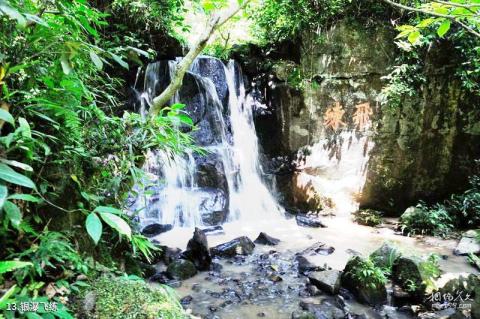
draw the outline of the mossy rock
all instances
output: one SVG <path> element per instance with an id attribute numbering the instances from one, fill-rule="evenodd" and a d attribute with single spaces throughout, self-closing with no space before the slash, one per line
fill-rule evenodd
<path id="1" fill-rule="evenodd" d="M 388 243 L 382 243 L 384 244 L 370 255 L 370 258 L 376 266 L 386 270 L 390 271 L 393 266 L 394 262 L 400 257 L 400 253 L 395 247 Z"/>
<path id="2" fill-rule="evenodd" d="M 141 280 L 131 280 L 127 278 L 105 276 L 94 282 L 88 290 L 82 293 L 83 297 L 78 300 L 77 305 L 79 318 L 98 319 L 154 319 L 158 318 L 173 319 L 188 318 L 171 289 L 164 286 L 153 287 Z"/>
<path id="3" fill-rule="evenodd" d="M 392 275 L 393 281 L 406 291 L 410 293 L 411 296 L 420 301 L 423 299 L 427 287 L 425 283 L 426 279 L 422 271 L 422 262 L 419 258 L 401 257 L 394 262 L 392 270 Z"/>
<path id="4" fill-rule="evenodd" d="M 357 298 L 361 302 L 373 306 L 386 304 L 387 300 L 387 293 L 385 285 L 373 284 L 356 277 L 355 274 L 363 269 L 363 265 L 366 261 L 365 259 L 359 256 L 354 256 L 348 261 L 342 274 L 341 281 L 342 286 L 351 291 Z"/>

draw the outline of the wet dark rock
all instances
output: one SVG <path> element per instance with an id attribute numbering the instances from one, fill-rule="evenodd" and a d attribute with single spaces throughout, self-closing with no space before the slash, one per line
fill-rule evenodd
<path id="1" fill-rule="evenodd" d="M 336 270 L 325 270 L 327 271 L 315 272 L 311 272 L 308 276 L 311 283 L 320 289 L 328 293 L 333 295 L 338 293 L 340 288 L 341 282 L 341 272 Z"/>
<path id="2" fill-rule="evenodd" d="M 385 269 L 391 269 L 396 259 L 400 257 L 400 253 L 395 247 L 388 243 L 384 243 L 380 248 L 373 252 L 370 256 L 371 259 L 376 266 Z"/>
<path id="3" fill-rule="evenodd" d="M 193 298 L 191 295 L 188 295 L 180 299 L 180 303 L 184 306 L 188 305 L 192 302 Z"/>
<path id="4" fill-rule="evenodd" d="M 225 233 L 223 227 L 219 225 L 215 225 L 217 226 L 208 227 L 201 230 L 207 235 L 218 235 L 223 234 Z"/>
<path id="5" fill-rule="evenodd" d="M 379 313 L 386 319 L 406 319 L 410 317 L 405 313 L 403 312 L 399 312 L 397 308 L 390 306 L 384 305 Z"/>
<path id="6" fill-rule="evenodd" d="M 178 259 L 169 264 L 169 265 L 167 269 L 167 273 L 170 278 L 180 280 L 184 280 L 192 277 L 197 274 L 197 270 L 195 266 L 191 261 L 183 259 Z"/>
<path id="7" fill-rule="evenodd" d="M 344 319 L 346 315 L 344 311 L 326 300 L 323 300 L 320 304 L 308 303 L 304 302 L 300 302 L 300 307 L 304 310 L 314 315 L 314 318 L 321 319 Z"/>
<path id="8" fill-rule="evenodd" d="M 259 312 L 261 313 L 257 313 L 257 317 L 263 317 L 261 318 L 266 317 L 266 314 L 263 312 Z"/>
<path id="9" fill-rule="evenodd" d="M 229 93 L 227 84 L 226 80 L 225 69 L 223 62 L 221 60 L 210 57 L 198 57 L 195 62 L 194 72 L 198 72 L 202 76 L 210 79 L 214 83 L 218 96 L 224 107 L 224 110 L 228 105 L 228 97 Z"/>
<path id="10" fill-rule="evenodd" d="M 227 220 L 228 212 L 228 198 L 227 194 L 224 190 L 216 188 L 205 188 L 207 187 L 201 189 L 202 200 L 199 205 L 200 214 L 203 224 L 211 226 L 222 224 Z"/>
<path id="11" fill-rule="evenodd" d="M 276 274 L 273 274 L 269 276 L 268 279 L 273 282 L 274 282 L 274 283 L 283 281 L 283 278 Z"/>
<path id="12" fill-rule="evenodd" d="M 316 296 L 321 295 L 321 293 L 320 289 L 316 288 L 318 287 L 312 284 L 308 284 L 310 285 L 307 285 L 306 289 L 310 296 Z"/>
<path id="13" fill-rule="evenodd" d="M 212 259 L 209 251 L 207 238 L 204 232 L 200 228 L 195 228 L 193 236 L 188 242 L 186 251 L 183 253 L 183 257 L 193 262 L 195 266 L 198 270 L 209 270 L 212 262 Z"/>
<path id="14" fill-rule="evenodd" d="M 393 304 L 396 306 L 402 306 L 407 304 L 408 303 L 412 302 L 412 299 L 409 293 L 397 285 L 393 285 L 392 290 Z"/>
<path id="15" fill-rule="evenodd" d="M 475 230 L 470 230 L 462 234 L 462 237 L 456 248 L 454 250 L 454 254 L 463 256 L 471 254 L 479 254 L 480 252 L 480 245 L 477 239 L 479 233 Z"/>
<path id="16" fill-rule="evenodd" d="M 416 258 L 410 257 L 401 257 L 397 258 L 393 265 L 392 272 L 392 278 L 393 282 L 402 288 L 403 290 L 408 291 L 413 298 L 419 301 L 423 299 L 425 293 L 426 287 L 424 279 L 422 275 L 421 266 L 422 261 Z"/>
<path id="17" fill-rule="evenodd" d="M 165 265 L 169 265 L 173 260 L 175 260 L 181 255 L 182 251 L 178 248 L 173 248 L 166 246 L 160 246 L 161 251 L 161 259 Z"/>
<path id="18" fill-rule="evenodd" d="M 328 255 L 332 254 L 335 250 L 335 248 L 320 242 L 317 242 L 311 246 L 301 252 L 303 254 L 307 254 L 311 256 L 318 254 L 323 255 Z"/>
<path id="19" fill-rule="evenodd" d="M 342 286 L 350 290 L 357 298 L 360 302 L 368 304 L 372 306 L 381 305 L 385 304 L 387 301 L 387 292 L 385 286 L 377 284 L 376 285 L 372 285 L 356 277 L 354 274 L 362 269 L 362 265 L 365 261 L 362 257 L 358 256 L 354 256 L 348 261 L 342 274 L 341 282 Z"/>
<path id="20" fill-rule="evenodd" d="M 148 225 L 142 229 L 141 233 L 145 236 L 150 238 L 169 231 L 174 227 L 170 224 L 166 224 L 164 225 L 155 223 L 153 224 Z"/>
<path id="21" fill-rule="evenodd" d="M 320 271 L 325 270 L 325 268 L 318 265 L 316 265 L 312 263 L 305 257 L 301 255 L 297 255 L 295 258 L 295 264 L 296 262 L 298 268 L 298 272 L 302 274 L 308 274 L 309 272 L 316 271 Z"/>
<path id="22" fill-rule="evenodd" d="M 214 247 L 210 249 L 211 255 L 213 256 L 224 257 L 228 258 L 237 256 L 238 255 L 248 255 L 252 254 L 254 249 L 255 245 L 247 236 L 243 236 L 234 239 L 228 242 Z"/>
<path id="23" fill-rule="evenodd" d="M 221 264 L 214 262 L 212 262 L 210 266 L 210 270 L 214 272 L 217 272 L 218 273 L 222 271 L 223 267 Z"/>
<path id="24" fill-rule="evenodd" d="M 296 221 L 299 226 L 315 228 L 326 228 L 327 226 L 321 222 L 319 218 L 317 216 L 301 215 L 296 215 Z"/>
<path id="25" fill-rule="evenodd" d="M 270 236 L 263 232 L 261 232 L 254 242 L 255 244 L 268 245 L 273 246 L 277 245 L 280 241 L 280 240 Z"/>

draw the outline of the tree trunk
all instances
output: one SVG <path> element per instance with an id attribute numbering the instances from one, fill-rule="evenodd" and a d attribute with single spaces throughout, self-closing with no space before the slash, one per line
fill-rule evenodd
<path id="1" fill-rule="evenodd" d="M 204 49 L 213 33 L 249 3 L 250 0 L 245 0 L 242 5 L 237 7 L 229 12 L 226 12 L 223 16 L 219 15 L 214 15 L 210 20 L 205 30 L 195 44 L 177 66 L 175 73 L 170 83 L 164 91 L 158 96 L 153 99 L 152 105 L 149 111 L 149 115 L 153 117 L 157 116 L 161 110 L 169 101 L 173 97 L 175 93 L 181 86 L 183 82 L 183 79 L 190 66 L 196 58 Z"/>

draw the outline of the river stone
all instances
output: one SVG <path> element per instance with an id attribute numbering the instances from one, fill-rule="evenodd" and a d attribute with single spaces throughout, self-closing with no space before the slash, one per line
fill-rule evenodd
<path id="1" fill-rule="evenodd" d="M 322 300 L 320 304 L 300 302 L 300 307 L 304 310 L 314 315 L 316 319 L 344 319 L 346 315 L 344 311 L 326 300 Z"/>
<path id="2" fill-rule="evenodd" d="M 315 228 L 326 228 L 327 226 L 321 222 L 319 218 L 316 216 L 300 215 L 296 215 L 296 221 L 299 226 Z"/>
<path id="3" fill-rule="evenodd" d="M 419 301 L 421 301 L 425 295 L 426 285 L 425 285 L 421 270 L 421 265 L 422 261 L 416 258 L 410 257 L 401 257 L 396 259 L 393 265 L 392 270 L 392 281 L 406 291 L 408 291 L 413 298 Z M 409 288 L 413 284 L 415 288 L 413 291 Z"/>
<path id="4" fill-rule="evenodd" d="M 209 251 L 207 238 L 204 232 L 200 228 L 195 228 L 193 236 L 189 241 L 187 245 L 187 250 L 182 254 L 185 258 L 193 262 L 195 266 L 198 270 L 209 270 L 212 260 L 211 256 Z"/>
<path id="5" fill-rule="evenodd" d="M 228 257 L 233 257 L 237 255 L 248 255 L 252 254 L 254 249 L 255 245 L 248 237 L 244 236 L 233 239 L 226 243 L 221 244 L 214 247 L 210 249 L 211 256 L 225 257 L 230 258 Z"/>
<path id="6" fill-rule="evenodd" d="M 218 235 L 225 234 L 223 227 L 219 225 L 215 225 L 217 226 L 213 226 L 202 229 L 203 232 L 207 235 Z"/>
<path id="7" fill-rule="evenodd" d="M 169 265 L 172 261 L 176 260 L 181 254 L 182 253 L 181 249 L 177 248 L 173 248 L 166 246 L 159 246 L 161 250 L 161 259 L 165 265 Z"/>
<path id="8" fill-rule="evenodd" d="M 324 271 L 318 272 L 313 272 L 308 275 L 308 277 L 311 283 L 320 289 L 328 293 L 333 294 L 337 294 L 339 291 L 341 283 L 341 272 L 337 270 L 328 270 Z"/>
<path id="9" fill-rule="evenodd" d="M 265 233 L 266 232 L 261 232 L 257 238 L 255 239 L 254 243 L 257 244 L 273 246 L 277 245 L 280 241 L 280 240 L 270 236 Z"/>
<path id="10" fill-rule="evenodd" d="M 307 311 L 303 311 L 297 310 L 293 312 L 292 311 L 291 319 L 316 319 L 316 317 L 314 314 Z"/>
<path id="11" fill-rule="evenodd" d="M 297 264 L 298 272 L 305 275 L 313 271 L 322 271 L 326 269 L 322 266 L 316 265 L 311 262 L 305 257 L 301 255 L 296 255 L 295 258 L 295 263 Z"/>
<path id="12" fill-rule="evenodd" d="M 385 269 L 390 269 L 393 265 L 394 262 L 400 255 L 399 251 L 388 243 L 383 243 L 383 245 L 371 254 L 370 257 L 374 264 L 378 267 Z"/>
<path id="13" fill-rule="evenodd" d="M 170 224 L 163 224 L 165 225 L 155 223 L 153 224 L 148 225 L 142 229 L 141 233 L 145 236 L 150 238 L 169 231 L 174 227 Z"/>
<path id="14" fill-rule="evenodd" d="M 342 274 L 341 283 L 344 287 L 350 290 L 357 298 L 360 302 L 368 304 L 372 306 L 381 305 L 385 304 L 387 301 L 387 292 L 385 286 L 378 286 L 373 287 L 365 282 L 357 278 L 353 275 L 358 269 L 365 260 L 359 256 L 354 256 L 348 261 Z"/>
<path id="15" fill-rule="evenodd" d="M 480 244 L 478 240 L 477 239 L 478 234 L 476 230 L 470 230 L 462 234 L 462 237 L 456 248 L 454 250 L 454 254 L 456 255 L 460 255 L 479 254 L 480 252 Z"/>
<path id="16" fill-rule="evenodd" d="M 191 261 L 183 259 L 178 259 L 170 263 L 170 264 L 167 269 L 167 273 L 170 278 L 180 280 L 184 280 L 192 277 L 197 274 L 197 270 L 195 266 Z"/>

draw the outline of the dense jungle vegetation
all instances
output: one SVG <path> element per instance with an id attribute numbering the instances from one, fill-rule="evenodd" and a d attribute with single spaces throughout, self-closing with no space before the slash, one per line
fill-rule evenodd
<path id="1" fill-rule="evenodd" d="M 0 0 L 0 302 L 0 318 L 71 318 L 79 315 L 76 302 L 92 285 L 101 292 L 99 318 L 126 318 L 115 304 L 133 308 L 131 318 L 183 318 L 183 309 L 166 286 L 153 290 L 142 279 L 150 261 L 160 250 L 139 232 L 131 216 L 127 216 L 123 209 L 132 185 L 142 180 L 141 167 L 146 153 L 152 149 L 162 149 L 172 154 L 180 154 L 190 149 L 200 151 L 192 142 L 191 137 L 179 129 L 179 124 L 191 126 L 192 122 L 181 105 L 159 105 L 158 111 L 145 118 L 133 109 L 128 88 L 139 67 L 160 58 L 172 58 L 170 48 L 177 55 L 188 52 L 188 35 L 196 29 L 184 19 L 191 11 L 208 18 L 229 7 L 238 6 L 243 12 L 214 27 L 191 57 L 203 52 L 225 59 L 235 50 L 252 43 L 266 52 L 286 41 L 296 41 L 303 32 L 315 32 L 341 18 L 357 17 L 369 24 L 381 23 L 374 19 L 380 15 L 392 16 L 398 32 L 397 43 L 401 50 L 397 66 L 390 75 L 383 95 L 391 108 L 396 106 L 403 95 L 413 95 L 424 80 L 421 74 L 423 56 L 436 41 L 450 41 L 461 59 L 457 73 L 466 89 L 478 95 L 480 79 L 480 0 L 427 1 L 411 0 L 398 2 L 374 0 L 288 0 L 240 1 L 234 4 L 223 0 L 211 0 L 187 2 L 182 0 Z M 480 194 L 479 177 L 471 176 L 471 189 L 433 205 L 423 204 L 417 215 L 402 221 L 407 232 L 444 236 L 454 228 L 478 227 L 480 223 Z M 248 21 L 250 37 L 227 39 L 228 30 L 241 21 Z M 299 87 L 312 84 L 311 75 L 294 71 L 291 78 Z M 46 303 L 57 310 L 33 313 L 18 306 L 26 301 L 33 307 Z M 150 309 L 137 308 L 127 300 L 142 298 L 150 300 Z M 116 295 L 119 286 L 124 288 L 121 296 Z"/>

